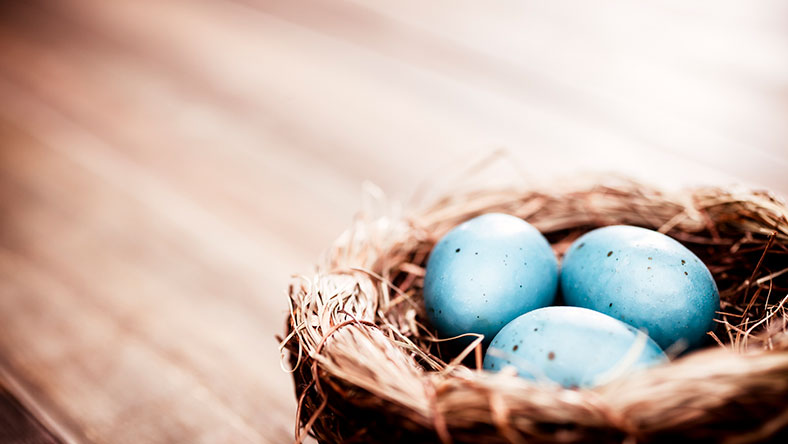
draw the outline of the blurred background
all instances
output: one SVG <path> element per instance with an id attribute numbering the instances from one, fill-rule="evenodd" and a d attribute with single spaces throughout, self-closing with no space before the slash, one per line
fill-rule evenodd
<path id="1" fill-rule="evenodd" d="M 64 0 L 0 2 L 0 431 L 0 441 L 129 443 L 190 442 L 288 442 L 293 437 L 295 401 L 290 377 L 280 369 L 275 335 L 283 331 L 286 308 L 285 288 L 291 273 L 309 273 L 322 250 L 348 225 L 360 206 L 362 182 L 374 182 L 393 200 L 409 201 L 428 180 L 434 183 L 496 150 L 504 150 L 516 180 L 550 182 L 586 172 L 618 172 L 662 186 L 742 183 L 788 195 L 788 2 L 668 1 L 656 3 L 617 1 L 418 1 L 220 0 L 214 1 Z"/>

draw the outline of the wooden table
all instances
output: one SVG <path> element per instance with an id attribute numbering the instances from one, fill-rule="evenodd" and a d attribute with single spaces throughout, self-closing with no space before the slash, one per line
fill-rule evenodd
<path id="1" fill-rule="evenodd" d="M 777 0 L 745 5 L 738 1 L 662 2 L 658 5 L 627 2 L 453 1 L 187 1 L 65 0 L 58 2 L 2 2 L 0 14 L 0 441 L 149 443 L 168 442 L 286 442 L 292 439 L 295 401 L 289 376 L 280 369 L 275 334 L 282 331 L 286 311 L 285 286 L 292 272 L 309 273 L 317 257 L 360 208 L 363 181 L 373 181 L 396 201 L 455 179 L 463 167 L 499 148 L 506 150 L 504 181 L 538 182 L 587 170 L 618 171 L 662 185 L 742 182 L 788 194 L 788 4 Z"/>

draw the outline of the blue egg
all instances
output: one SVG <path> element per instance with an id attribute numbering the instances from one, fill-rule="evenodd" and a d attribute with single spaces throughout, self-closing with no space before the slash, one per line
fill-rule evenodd
<path id="1" fill-rule="evenodd" d="M 531 311 L 517 318 L 508 324 L 495 336 L 485 355 L 483 366 L 486 370 L 499 371 L 508 366 L 514 366 L 519 376 L 536 380 L 552 380 L 567 388 L 576 387 L 588 388 L 605 383 L 630 372 L 667 362 L 667 358 L 657 344 L 643 333 L 624 323 L 604 314 L 580 307 L 554 306 Z"/>
<path id="2" fill-rule="evenodd" d="M 428 261 L 424 283 L 424 299 L 428 317 L 442 337 L 451 337 L 470 332 L 485 335 L 485 342 L 489 342 L 498 331 L 511 320 L 525 312 L 551 304 L 555 297 L 558 281 L 556 258 L 547 240 L 533 226 L 519 218 L 507 214 L 489 213 L 465 222 L 448 232 L 434 247 Z"/>
<path id="3" fill-rule="evenodd" d="M 694 348 L 706 339 L 706 332 L 713 330 L 715 313 L 719 308 L 720 299 L 716 284 L 708 269 L 697 256 L 674 239 L 655 231 L 633 226 L 610 226 L 594 230 L 582 236 L 572 244 L 564 257 L 561 274 L 561 290 L 567 304 L 592 309 L 609 315 L 645 331 L 664 349 L 677 343 Z"/>

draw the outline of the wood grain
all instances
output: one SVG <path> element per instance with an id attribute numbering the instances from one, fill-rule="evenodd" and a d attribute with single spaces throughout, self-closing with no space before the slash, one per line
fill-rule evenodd
<path id="1" fill-rule="evenodd" d="M 35 417 L 31 414 L 30 410 L 18 401 L 15 396 L 8 391 L 5 387 L 0 386 L 0 442 L 9 443 L 50 444 L 57 444 L 63 442 Z"/>
<path id="2" fill-rule="evenodd" d="M 788 16 L 784 2 L 771 1 L 745 7 L 737 2 L 664 2 L 657 5 L 606 2 L 352 2 L 224 0 L 218 1 L 136 1 L 66 0 L 59 2 L 5 2 L 0 9 L 0 386 L 4 387 L 0 436 L 37 436 L 41 442 L 287 442 L 292 436 L 295 403 L 289 376 L 280 369 L 274 334 L 280 333 L 286 310 L 284 290 L 291 273 L 308 273 L 321 251 L 346 227 L 361 204 L 361 183 L 371 179 L 395 199 L 417 198 L 427 182 L 433 189 L 472 160 L 501 147 L 508 151 L 506 181 L 538 181 L 585 171 L 619 171 L 662 185 L 740 182 L 787 193 Z"/>

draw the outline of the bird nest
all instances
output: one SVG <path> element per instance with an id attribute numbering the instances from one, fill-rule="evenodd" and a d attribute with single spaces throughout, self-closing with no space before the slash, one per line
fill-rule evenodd
<path id="1" fill-rule="evenodd" d="M 289 290 L 290 313 L 281 346 L 285 365 L 293 375 L 298 406 L 295 433 L 297 442 L 310 435 L 322 442 L 388 443 L 657 442 L 689 439 L 714 442 L 742 443 L 788 438 L 788 221 L 788 206 L 768 192 L 737 189 L 697 188 L 670 194 L 632 181 L 619 181 L 614 184 L 585 186 L 566 191 L 497 189 L 463 192 L 444 197 L 411 217 L 360 218 L 329 250 L 314 276 L 294 278 Z M 721 304 L 716 331 L 709 332 L 710 346 L 677 356 L 668 364 L 646 370 L 593 389 L 566 389 L 525 380 L 506 372 L 492 373 L 481 370 L 482 342 L 439 338 L 428 322 L 421 297 L 426 260 L 434 244 L 455 225 L 488 211 L 512 214 L 532 223 L 547 237 L 559 257 L 576 237 L 598 227 L 616 224 L 643 226 L 670 235 L 697 254 L 711 270 L 720 290 Z"/>

